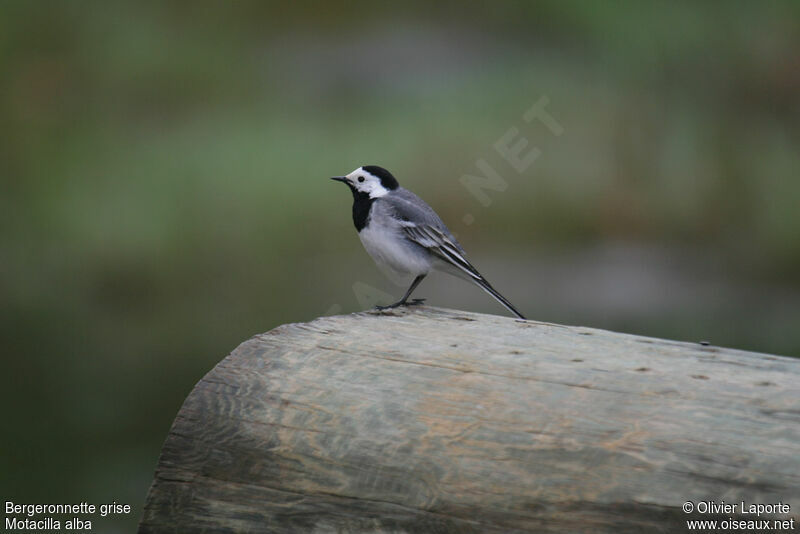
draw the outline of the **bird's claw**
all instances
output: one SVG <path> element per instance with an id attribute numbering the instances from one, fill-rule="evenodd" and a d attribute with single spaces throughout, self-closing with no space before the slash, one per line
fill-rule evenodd
<path id="1" fill-rule="evenodd" d="M 392 304 L 384 306 L 378 305 L 377 304 L 375 308 L 380 311 L 392 309 L 402 306 L 420 305 L 424 303 L 426 299 L 424 298 L 416 298 L 410 301 L 399 302 Z"/>

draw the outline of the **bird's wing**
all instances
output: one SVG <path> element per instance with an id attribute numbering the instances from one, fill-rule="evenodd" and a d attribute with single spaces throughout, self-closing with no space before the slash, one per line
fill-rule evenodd
<path id="1" fill-rule="evenodd" d="M 416 226 L 428 226 L 443 234 L 460 254 L 464 256 L 464 251 L 441 219 L 431 207 L 415 194 L 403 188 L 399 188 L 390 195 L 383 196 L 380 200 L 385 202 L 390 209 L 394 217 L 404 224 L 409 223 Z"/>
<path id="2" fill-rule="evenodd" d="M 380 201 L 386 201 L 386 206 L 391 208 L 392 214 L 397 221 L 406 237 L 427 250 L 445 262 L 453 265 L 473 279 L 479 280 L 483 277 L 469 262 L 466 258 L 465 252 L 441 219 L 430 206 L 415 194 L 405 189 L 401 188 L 389 195 L 381 197 Z"/>
<path id="3" fill-rule="evenodd" d="M 412 241 L 425 248 L 441 260 L 456 267 L 476 281 L 484 279 L 479 273 L 469 262 L 466 258 L 463 250 L 449 233 L 430 225 L 424 224 L 417 224 L 410 221 L 402 221 L 401 225 L 404 233 Z"/>
<path id="4" fill-rule="evenodd" d="M 424 248 L 444 262 L 456 268 L 456 271 L 464 274 L 518 317 L 524 319 L 523 315 L 504 297 L 492 287 L 489 283 L 466 258 L 466 254 L 453 236 L 436 213 L 423 201 L 419 197 L 407 190 L 401 188 L 388 195 L 379 198 L 385 202 L 385 207 L 390 208 L 391 215 L 402 230 L 403 234 L 411 241 Z"/>

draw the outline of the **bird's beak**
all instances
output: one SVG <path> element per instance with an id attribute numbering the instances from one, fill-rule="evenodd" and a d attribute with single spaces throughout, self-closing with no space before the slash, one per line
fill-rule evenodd
<path id="1" fill-rule="evenodd" d="M 330 178 L 333 180 L 342 182 L 347 183 L 347 178 L 344 176 L 338 176 Z"/>

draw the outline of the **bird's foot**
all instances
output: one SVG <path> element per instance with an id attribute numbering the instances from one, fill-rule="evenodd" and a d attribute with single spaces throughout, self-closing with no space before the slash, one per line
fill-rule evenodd
<path id="1" fill-rule="evenodd" d="M 410 301 L 399 301 L 395 303 L 389 305 L 383 306 L 378 305 L 376 308 L 378 310 L 387 310 L 396 308 L 402 306 L 422 305 L 426 299 L 424 298 L 416 298 Z"/>

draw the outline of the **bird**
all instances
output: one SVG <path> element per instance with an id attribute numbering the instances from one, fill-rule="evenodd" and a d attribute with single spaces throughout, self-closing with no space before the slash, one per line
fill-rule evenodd
<path id="1" fill-rule="evenodd" d="M 387 306 L 376 306 L 381 310 L 422 303 L 425 299 L 408 300 L 413 291 L 432 270 L 442 271 L 474 283 L 494 298 L 518 318 L 526 319 L 515 307 L 490 284 L 466 258 L 464 250 L 436 212 L 416 194 L 400 186 L 396 178 L 385 168 L 375 165 L 364 165 L 343 176 L 335 176 L 330 179 L 345 183 L 353 194 L 352 218 L 362 244 L 377 265 L 395 276 L 414 276 L 411 285 L 400 300 Z"/>

